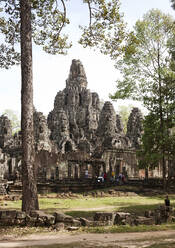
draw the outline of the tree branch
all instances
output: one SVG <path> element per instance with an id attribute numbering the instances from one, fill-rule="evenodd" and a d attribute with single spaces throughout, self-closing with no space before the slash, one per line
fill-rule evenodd
<path id="1" fill-rule="evenodd" d="M 66 18 L 66 14 L 67 14 L 66 10 L 66 6 L 64 0 L 61 0 L 64 12 L 63 10 L 63 22 L 58 33 L 58 37 L 59 36 L 65 24 Z M 56 2 L 57 4 L 57 1 Z"/>
<path id="2" fill-rule="evenodd" d="M 89 1 L 87 1 L 88 6 L 89 10 L 89 27 L 91 31 L 92 21 L 92 9 Z"/>

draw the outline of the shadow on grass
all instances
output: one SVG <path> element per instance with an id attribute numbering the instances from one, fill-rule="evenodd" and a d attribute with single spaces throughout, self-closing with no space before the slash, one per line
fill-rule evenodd
<path id="1" fill-rule="evenodd" d="M 120 212 L 127 212 L 132 214 L 141 215 L 139 216 L 144 216 L 145 211 L 149 210 L 153 211 L 160 206 L 160 204 L 146 205 L 138 205 L 134 204 L 127 206 L 122 206 L 122 203 L 121 206 L 116 209 L 114 208 L 113 210 L 109 210 L 109 212 L 119 211 Z M 97 211 L 77 211 L 73 210 L 75 211 L 66 211 L 65 213 L 75 218 L 79 218 L 81 217 L 85 218 L 92 219 L 92 218 Z"/>
<path id="2" fill-rule="evenodd" d="M 75 218 L 81 218 L 79 217 L 90 219 L 92 219 L 94 215 L 96 212 L 97 211 L 66 211 L 65 213 Z"/>
<path id="3" fill-rule="evenodd" d="M 160 204 L 144 205 L 145 204 L 141 205 L 131 204 L 128 206 L 123 206 L 117 209 L 117 211 L 127 212 L 130 213 L 143 216 L 146 210 L 147 211 L 151 211 L 149 210 L 153 211 L 160 206 Z"/>

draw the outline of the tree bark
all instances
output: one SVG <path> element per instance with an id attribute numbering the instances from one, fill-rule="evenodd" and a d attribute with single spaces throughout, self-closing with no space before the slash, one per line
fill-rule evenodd
<path id="1" fill-rule="evenodd" d="M 22 194 L 22 210 L 26 212 L 30 212 L 30 210 L 35 210 L 39 209 L 38 200 L 36 179 L 34 163 L 34 143 L 33 120 L 33 83 L 32 60 L 32 38 L 31 15 L 31 7 L 30 0 L 20 0 L 20 7 L 21 29 L 21 78 L 22 82 L 21 95 L 21 118 L 22 140 L 22 187 L 23 185 Z"/>

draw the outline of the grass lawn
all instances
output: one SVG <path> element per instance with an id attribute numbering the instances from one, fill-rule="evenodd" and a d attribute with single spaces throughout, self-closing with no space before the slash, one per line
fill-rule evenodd
<path id="1" fill-rule="evenodd" d="M 134 214 L 140 215 L 144 215 L 145 210 L 154 210 L 158 206 L 164 204 L 164 195 L 148 196 L 142 196 L 138 195 L 134 196 L 119 196 L 98 197 L 84 196 L 80 194 L 77 194 L 77 197 L 64 199 L 58 198 L 56 194 L 50 194 L 46 196 L 39 197 L 39 205 L 41 210 L 48 212 L 54 212 L 55 210 L 59 210 L 63 212 L 66 212 L 74 216 L 78 217 L 83 214 L 83 216 L 92 216 L 93 213 L 99 211 L 103 211 L 107 212 L 116 211 L 128 212 Z M 21 209 L 21 201 L 1 201 L 0 204 L 2 209 Z M 175 205 L 175 193 L 174 195 L 170 195 L 171 205 Z"/>

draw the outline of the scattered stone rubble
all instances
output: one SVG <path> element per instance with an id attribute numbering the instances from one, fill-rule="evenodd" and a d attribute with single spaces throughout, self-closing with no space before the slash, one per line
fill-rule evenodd
<path id="1" fill-rule="evenodd" d="M 93 220 L 89 220 L 85 218 L 79 217 L 81 218 L 74 218 L 70 216 L 59 211 L 56 211 L 52 214 L 47 214 L 42 211 L 38 211 L 34 210 L 28 214 L 24 212 L 15 210 L 0 210 L 0 226 L 11 226 L 15 225 L 22 226 L 34 226 L 51 227 L 54 229 L 59 230 L 66 229 L 72 231 L 79 229 L 80 227 L 87 226 L 91 227 L 100 226 L 125 225 L 151 225 L 156 224 L 154 225 L 159 225 L 163 223 L 167 223 L 175 222 L 175 214 L 171 207 L 169 211 L 163 206 L 161 206 L 153 211 L 145 211 L 145 216 L 139 216 L 133 215 L 129 213 L 123 212 L 96 212 L 94 215 Z"/>

